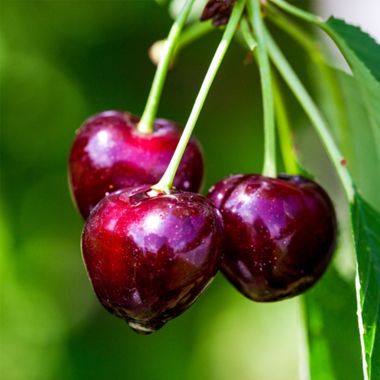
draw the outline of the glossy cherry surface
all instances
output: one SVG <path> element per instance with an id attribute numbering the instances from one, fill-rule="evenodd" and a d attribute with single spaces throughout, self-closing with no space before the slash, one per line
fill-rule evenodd
<path id="1" fill-rule="evenodd" d="M 108 193 L 127 187 L 145 184 L 153 185 L 158 182 L 167 167 L 181 135 L 180 129 L 173 122 L 161 119 L 157 119 L 154 126 L 154 132 L 147 134 L 143 134 L 137 131 L 138 118 L 126 112 L 108 111 L 94 116 L 86 121 L 78 131 L 71 150 L 69 161 L 69 181 L 74 200 L 82 216 L 86 219 L 93 207 Z M 183 157 L 174 181 L 174 186 L 181 190 L 199 192 L 203 177 L 203 159 L 200 147 L 196 140 L 192 139 L 189 143 Z"/>
<path id="2" fill-rule="evenodd" d="M 225 249 L 221 268 L 224 274 L 238 290 L 251 299 L 258 301 L 273 301 L 299 294 L 313 285 L 321 276 L 329 263 L 335 247 L 336 233 L 336 218 L 333 205 L 327 193 L 315 182 L 299 176 L 281 176 L 277 179 L 256 175 L 234 175 L 219 182 L 209 191 L 209 197 L 222 214 L 224 222 L 225 240 Z"/>
<path id="3" fill-rule="evenodd" d="M 126 320 L 132 329 L 143 334 L 148 334 L 160 328 L 163 324 L 180 314 L 192 304 L 211 281 L 216 273 L 220 258 L 223 222 L 220 213 L 207 198 L 190 192 L 172 191 L 168 194 L 155 192 L 148 187 L 136 187 L 115 192 L 102 200 L 90 215 L 86 223 L 82 237 L 82 250 L 85 263 L 94 289 L 103 306 L 115 315 Z"/>

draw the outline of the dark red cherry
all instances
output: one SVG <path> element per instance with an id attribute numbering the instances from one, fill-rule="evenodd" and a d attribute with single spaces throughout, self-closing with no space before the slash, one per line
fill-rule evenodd
<path id="1" fill-rule="evenodd" d="M 125 112 L 108 111 L 96 115 L 86 121 L 79 130 L 72 146 L 69 161 L 69 179 L 71 191 L 76 204 L 82 216 L 86 219 L 92 209 L 106 194 L 122 188 L 144 184 L 152 185 L 158 182 L 166 169 L 181 135 L 180 129 L 173 122 L 161 119 L 157 119 L 154 126 L 154 132 L 150 134 L 142 134 L 136 128 L 139 118 Z M 174 180 L 174 186 L 181 190 L 199 192 L 203 177 L 203 159 L 200 147 L 196 140 L 192 139 L 188 145 Z"/>
<path id="2" fill-rule="evenodd" d="M 208 196 L 221 212 L 224 220 L 225 242 L 225 249 L 221 267 L 222 271 L 235 287 L 246 296 L 257 301 L 273 301 L 297 295 L 309 288 L 321 277 L 330 261 L 335 247 L 336 235 L 336 217 L 333 205 L 328 195 L 317 183 L 299 176 L 281 176 L 277 179 L 256 175 L 235 175 L 221 181 L 211 188 Z"/>
<path id="3" fill-rule="evenodd" d="M 174 190 L 169 193 L 158 193 L 148 187 L 141 186 L 118 191 L 104 198 L 91 213 L 86 223 L 82 237 L 82 250 L 85 263 L 94 289 L 100 301 L 106 309 L 115 315 L 126 320 L 131 328 L 139 333 L 148 334 L 158 329 L 168 321 L 185 311 L 197 298 L 212 280 L 218 268 L 222 238 L 222 218 L 219 212 L 208 199 L 198 194 Z"/>

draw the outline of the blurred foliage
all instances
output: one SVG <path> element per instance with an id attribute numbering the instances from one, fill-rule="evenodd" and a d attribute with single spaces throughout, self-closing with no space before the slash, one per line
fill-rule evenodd
<path id="1" fill-rule="evenodd" d="M 298 354 L 299 316 L 297 299 L 269 305 L 255 304 L 242 297 L 220 276 L 191 309 L 152 336 L 142 337 L 129 330 L 124 322 L 108 314 L 95 299 L 82 262 L 79 244 L 82 222 L 72 206 L 67 186 L 67 157 L 75 131 L 88 115 L 107 109 L 126 109 L 137 114 L 142 112 L 155 69 L 148 59 L 147 50 L 153 42 L 165 36 L 171 23 L 167 10 L 152 1 L 2 1 L 0 14 L 1 138 L 0 169 L 1 173 L 0 266 L 1 295 L 0 326 L 0 377 L 5 380 L 86 379 L 194 379 L 221 380 L 225 379 L 296 380 L 300 358 Z M 206 188 L 222 177 L 231 173 L 260 171 L 262 163 L 262 116 L 258 74 L 254 65 L 244 65 L 246 52 L 236 43 L 229 51 L 207 101 L 195 132 L 203 144 L 207 166 Z M 168 78 L 160 109 L 160 116 L 185 122 L 220 35 L 217 30 L 183 51 Z M 329 165 L 322 159 L 322 148 L 292 97 L 287 94 L 287 103 L 297 134 L 297 141 L 309 158 L 307 163 L 339 202 L 341 195 Z M 277 34 L 279 41 L 286 46 L 291 61 L 306 83 L 312 83 L 306 69 L 307 57 L 282 34 Z M 335 359 L 345 361 L 345 356 Z"/>

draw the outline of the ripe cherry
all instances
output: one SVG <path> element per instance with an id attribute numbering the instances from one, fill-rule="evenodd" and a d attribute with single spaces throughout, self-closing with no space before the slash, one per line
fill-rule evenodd
<path id="1" fill-rule="evenodd" d="M 140 133 L 136 128 L 139 121 L 137 117 L 125 112 L 107 111 L 96 115 L 86 121 L 79 130 L 72 147 L 69 160 L 69 181 L 74 200 L 82 216 L 86 219 L 94 206 L 108 193 L 127 187 L 145 184 L 156 184 L 163 174 L 170 160 L 181 135 L 180 128 L 170 120 L 156 119 L 153 132 L 149 134 Z M 192 139 L 188 145 L 174 181 L 174 186 L 181 190 L 199 192 L 203 177 L 203 159 L 200 147 L 196 140 Z"/>
<path id="2" fill-rule="evenodd" d="M 335 247 L 336 235 L 336 218 L 333 205 L 328 195 L 317 183 L 299 176 L 287 176 L 281 175 L 278 179 L 265 177 L 260 175 L 234 175 L 219 182 L 210 190 L 209 197 L 221 212 L 224 220 L 225 242 L 225 251 L 221 266 L 222 271 L 235 287 L 247 297 L 257 301 L 273 301 L 297 295 L 312 286 L 324 272 L 330 260 Z"/>
<path id="3" fill-rule="evenodd" d="M 115 192 L 102 200 L 91 213 L 86 223 L 82 237 L 82 250 L 85 263 L 94 289 L 100 301 L 106 309 L 115 315 L 126 320 L 132 329 L 139 333 L 148 334 L 158 329 L 168 321 L 182 313 L 192 304 L 211 281 L 216 273 L 219 262 L 222 238 L 222 218 L 219 212 L 206 197 L 193 193 L 173 190 L 168 194 L 160 193 L 145 186 L 141 186 Z"/>

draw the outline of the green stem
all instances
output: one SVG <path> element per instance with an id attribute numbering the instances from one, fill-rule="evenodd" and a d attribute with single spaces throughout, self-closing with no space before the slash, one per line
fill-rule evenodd
<path id="1" fill-rule="evenodd" d="M 340 37 L 329 27 L 328 23 L 325 23 L 321 18 L 300 9 L 289 4 L 283 0 L 270 0 L 270 1 L 286 11 L 291 14 L 304 20 L 312 23 L 316 25 L 326 32 L 333 41 L 343 55 L 346 61 L 354 72 L 355 77 L 355 66 L 352 61 L 350 52 L 342 41 Z M 373 131 L 374 136 L 378 136 L 378 130 L 374 124 L 375 123 L 370 123 Z M 380 147 L 376 146 L 377 150 L 377 154 L 380 159 Z"/>
<path id="2" fill-rule="evenodd" d="M 316 65 L 319 71 L 321 78 L 318 82 L 326 90 L 325 92 L 329 98 L 328 103 L 332 104 L 331 111 L 331 115 L 333 123 L 337 130 L 341 142 L 348 156 L 352 156 L 353 149 L 349 134 L 349 125 L 346 112 L 344 112 L 344 99 L 340 90 L 338 81 L 337 79 L 326 62 L 324 56 L 320 50 L 318 42 L 296 24 L 289 18 L 278 12 L 275 8 L 268 6 L 267 10 L 270 20 L 276 24 L 280 28 L 287 33 L 300 45 L 305 49 Z"/>
<path id="3" fill-rule="evenodd" d="M 274 75 L 272 75 L 274 98 L 276 114 L 277 127 L 280 139 L 280 146 L 282 154 L 284 164 L 286 172 L 290 174 L 299 174 L 299 168 L 297 156 L 294 147 L 293 139 L 290 125 L 289 120 L 284 101 L 281 90 L 277 81 Z"/>
<path id="4" fill-rule="evenodd" d="M 323 23 L 323 19 L 320 17 L 303 10 L 290 4 L 283 0 L 271 0 L 269 1 L 276 5 L 280 8 L 291 14 L 308 22 L 310 22 L 314 24 L 319 25 Z"/>
<path id="5" fill-rule="evenodd" d="M 272 71 L 272 82 L 274 99 L 274 103 L 276 118 L 276 122 L 280 139 L 280 146 L 286 172 L 289 173 L 295 174 L 299 172 L 298 161 L 293 146 L 293 141 L 289 121 L 282 96 L 274 73 Z M 252 51 L 257 61 L 258 59 L 256 51 L 253 51 L 257 44 L 253 36 L 246 19 L 243 19 L 241 23 L 241 34 L 249 50 L 253 49 Z"/>
<path id="6" fill-rule="evenodd" d="M 152 188 L 159 191 L 163 191 L 167 192 L 172 186 L 174 178 L 183 155 L 199 116 L 211 86 L 233 37 L 242 14 L 245 4 L 245 0 L 238 0 L 235 5 L 221 40 L 217 48 L 202 84 L 179 142 L 171 160 L 161 180 L 155 185 Z"/>
<path id="7" fill-rule="evenodd" d="M 274 7 L 269 4 L 266 9 L 267 10 L 268 18 L 280 28 L 288 34 L 299 44 L 312 54 L 312 58 L 315 59 L 324 61 L 324 60 L 318 48 L 316 41 L 314 41 L 305 30 L 300 28 L 292 19 L 286 16 Z"/>
<path id="8" fill-rule="evenodd" d="M 265 36 L 265 29 L 261 14 L 260 0 L 248 0 L 248 14 L 253 27 L 256 39 L 258 44 L 257 49 L 257 56 L 259 67 L 263 101 L 264 121 L 264 134 L 265 138 L 264 143 L 264 157 L 263 174 L 272 177 L 276 177 L 276 145 L 274 107 L 274 102 L 272 88 L 271 71 Z"/>
<path id="9" fill-rule="evenodd" d="M 299 380 L 311 380 L 310 368 L 309 363 L 310 363 L 309 350 L 308 321 L 307 323 L 307 307 L 306 302 L 305 295 L 298 297 L 298 311 L 300 320 L 299 333 Z"/>
<path id="10" fill-rule="evenodd" d="M 354 197 L 354 190 L 352 180 L 348 169 L 341 162 L 343 158 L 329 131 L 328 127 L 320 112 L 311 97 L 294 71 L 277 45 L 272 38 L 270 34 L 266 31 L 266 36 L 270 57 L 282 76 L 310 119 L 322 141 L 330 157 L 340 179 L 349 201 L 353 203 Z"/>
<path id="11" fill-rule="evenodd" d="M 140 121 L 137 127 L 138 131 L 142 133 L 151 133 L 153 130 L 153 126 L 156 115 L 160 97 L 162 92 L 164 83 L 169 66 L 182 29 L 190 12 L 190 11 L 195 0 L 187 0 L 180 13 L 172 26 L 165 43 L 164 51 L 157 68 L 152 85 L 144 111 Z"/>
<path id="12" fill-rule="evenodd" d="M 242 18 L 240 28 L 242 36 L 244 40 L 247 45 L 248 49 L 253 52 L 257 46 L 257 43 L 252 34 L 249 23 L 246 19 L 247 18 Z"/>

